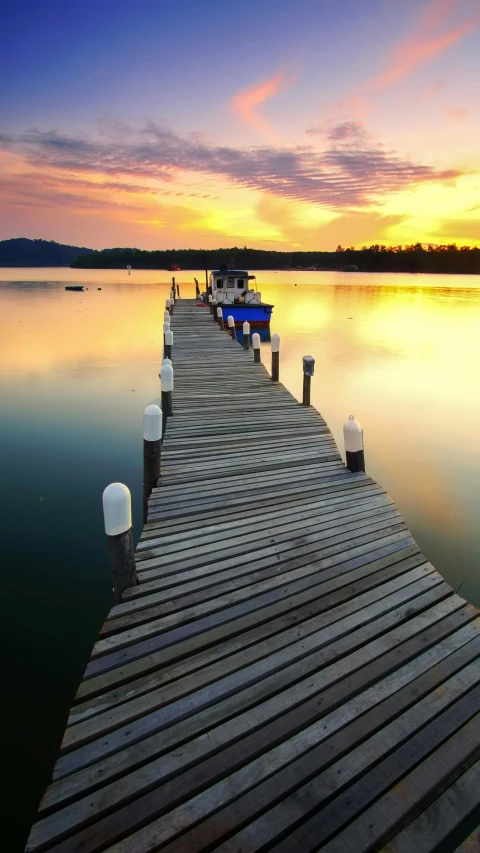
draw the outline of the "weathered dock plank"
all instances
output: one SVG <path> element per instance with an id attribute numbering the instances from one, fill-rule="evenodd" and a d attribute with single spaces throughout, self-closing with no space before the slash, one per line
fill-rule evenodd
<path id="1" fill-rule="evenodd" d="M 173 314 L 174 416 L 167 421 L 160 481 L 150 496 L 148 518 L 136 550 L 138 582 L 108 614 L 72 707 L 52 781 L 44 795 L 26 850 L 62 853 L 151 853 L 158 850 L 180 853 L 260 851 L 429 853 L 458 843 L 465 825 L 463 851 L 478 850 L 478 833 L 472 833 L 471 818 L 480 805 L 480 611 L 457 596 L 420 551 L 392 500 L 369 475 L 347 471 L 324 420 L 313 408 L 301 406 L 280 383 L 272 383 L 267 369 L 215 326 L 207 310 L 186 299 L 177 303 Z"/>

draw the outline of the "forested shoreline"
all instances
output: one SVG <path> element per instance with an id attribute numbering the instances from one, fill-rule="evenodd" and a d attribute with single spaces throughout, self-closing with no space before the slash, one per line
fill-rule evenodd
<path id="1" fill-rule="evenodd" d="M 134 269 L 171 270 L 178 266 L 182 270 L 199 270 L 217 268 L 223 266 L 253 270 L 283 270 L 298 269 L 340 270 L 356 268 L 361 272 L 393 272 L 447 274 L 480 274 L 480 247 L 460 246 L 455 244 L 437 245 L 414 244 L 403 246 L 387 246 L 376 244 L 359 248 L 338 246 L 336 251 L 304 251 L 284 252 L 235 247 L 211 250 L 193 249 L 167 249 L 149 251 L 132 248 L 116 248 L 100 250 L 69 246 L 50 241 L 16 238 L 0 242 L 0 267 L 66 266 L 89 269 L 124 269 L 129 265 Z"/>
<path id="2" fill-rule="evenodd" d="M 454 244 L 448 245 L 424 246 L 418 243 L 413 245 L 390 247 L 377 244 L 359 249 L 338 246 L 335 252 L 315 251 L 278 252 L 236 247 L 212 250 L 186 249 L 148 251 L 131 248 L 108 249 L 75 258 L 70 265 L 76 268 L 103 268 L 120 269 L 129 265 L 134 269 L 168 269 L 176 265 L 182 270 L 212 269 L 224 266 L 249 270 L 271 269 L 279 270 L 316 268 L 326 270 L 342 270 L 353 266 L 362 272 L 395 272 L 449 274 L 480 274 L 480 247 L 458 247 Z"/>

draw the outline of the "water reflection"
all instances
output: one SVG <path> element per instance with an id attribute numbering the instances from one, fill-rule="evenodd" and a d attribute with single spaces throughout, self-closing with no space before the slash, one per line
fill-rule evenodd
<path id="1" fill-rule="evenodd" d="M 172 277 L 162 271 L 104 271 L 0 269 L 0 393 L 2 398 L 0 493 L 4 530 L 3 597 L 4 647 L 13 650 L 9 657 L 11 693 L 2 730 L 10 732 L 12 799 L 8 806 L 15 829 L 8 850 L 19 850 L 60 739 L 71 698 L 111 598 L 101 513 L 101 491 L 111 480 L 125 481 L 132 491 L 136 534 L 141 524 L 141 415 L 146 405 L 158 398 L 163 312 Z M 300 399 L 302 384 L 302 355 L 311 354 L 317 362 L 311 390 L 312 402 L 327 420 L 341 448 L 343 420 L 353 412 L 364 427 L 367 469 L 390 492 L 427 557 L 455 588 L 472 601 L 480 604 L 480 573 L 477 568 L 480 452 L 477 366 L 480 359 L 480 299 L 479 278 L 328 273 L 268 272 L 257 273 L 258 288 L 275 307 L 270 331 L 281 333 L 280 379 Z M 182 295 L 194 297 L 194 275 L 202 282 L 203 273 L 176 273 Z M 86 292 L 65 292 L 66 282 L 88 285 Z M 262 335 L 262 358 L 270 366 L 270 347 Z M 36 698 L 34 726 L 32 722 L 32 689 Z"/>

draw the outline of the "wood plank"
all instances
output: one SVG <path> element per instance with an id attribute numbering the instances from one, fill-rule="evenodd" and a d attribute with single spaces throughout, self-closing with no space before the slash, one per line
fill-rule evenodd
<path id="1" fill-rule="evenodd" d="M 283 738 L 279 738 L 279 730 L 285 730 L 285 725 L 292 734 L 323 716 L 329 708 L 338 704 L 338 694 L 351 694 L 351 688 L 346 687 L 346 671 L 341 662 L 334 667 L 338 670 L 329 699 L 325 696 L 323 704 L 319 707 L 318 696 L 320 685 L 310 686 L 310 692 L 314 694 L 314 699 L 301 706 L 295 703 L 286 714 L 285 704 L 276 696 L 269 702 L 278 706 L 272 723 L 258 731 L 258 705 L 245 716 L 257 718 L 257 724 L 250 734 L 240 739 L 242 718 L 238 717 L 212 730 L 207 741 L 203 738 L 199 744 L 201 750 L 210 752 L 209 761 L 197 764 L 171 778 L 172 766 L 182 767 L 192 758 L 192 744 L 180 754 L 172 755 L 169 773 L 166 757 L 162 762 L 163 773 L 169 774 L 170 781 L 135 800 L 121 809 L 72 836 L 63 844 L 58 845 L 58 851 L 91 853 L 129 833 L 142 823 L 174 807 L 182 800 L 197 793 L 207 784 L 211 784 L 259 755 Z M 356 677 L 364 688 L 377 681 L 380 672 L 387 674 L 412 657 L 413 645 L 425 649 L 424 641 L 429 635 L 428 645 L 438 648 L 434 635 L 439 638 L 446 628 L 461 626 L 455 614 L 438 623 L 443 626 L 439 633 L 439 626 L 403 643 L 403 656 L 392 648 L 375 663 L 368 657 L 362 675 L 370 670 L 370 678 Z M 36 824 L 35 845 L 28 848 L 33 850 L 39 844 L 66 831 L 66 820 L 70 825 L 75 809 L 80 808 L 78 801 L 67 813 L 60 812 Z M 215 743 L 223 733 L 223 742 L 230 728 L 235 741 L 219 752 L 211 753 L 216 747 Z M 408 627 L 421 617 L 415 617 L 402 628 L 396 629 L 397 636 L 408 636 Z M 64 761 L 95 745 L 92 744 L 66 756 Z M 81 804 L 88 811 L 94 794 Z M 362 658 L 363 649 L 353 653 Z M 374 640 L 378 647 L 385 639 Z M 282 716 L 278 716 L 280 706 L 283 710 Z M 322 674 L 333 668 L 328 666 Z M 171 730 L 166 730 L 165 735 L 171 734 Z M 365 647 L 370 650 L 374 644 Z"/>

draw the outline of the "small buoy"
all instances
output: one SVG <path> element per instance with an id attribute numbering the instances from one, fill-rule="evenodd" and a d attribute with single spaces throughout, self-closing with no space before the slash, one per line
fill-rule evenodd
<path id="1" fill-rule="evenodd" d="M 102 288 L 97 288 L 98 291 L 101 291 Z"/>

